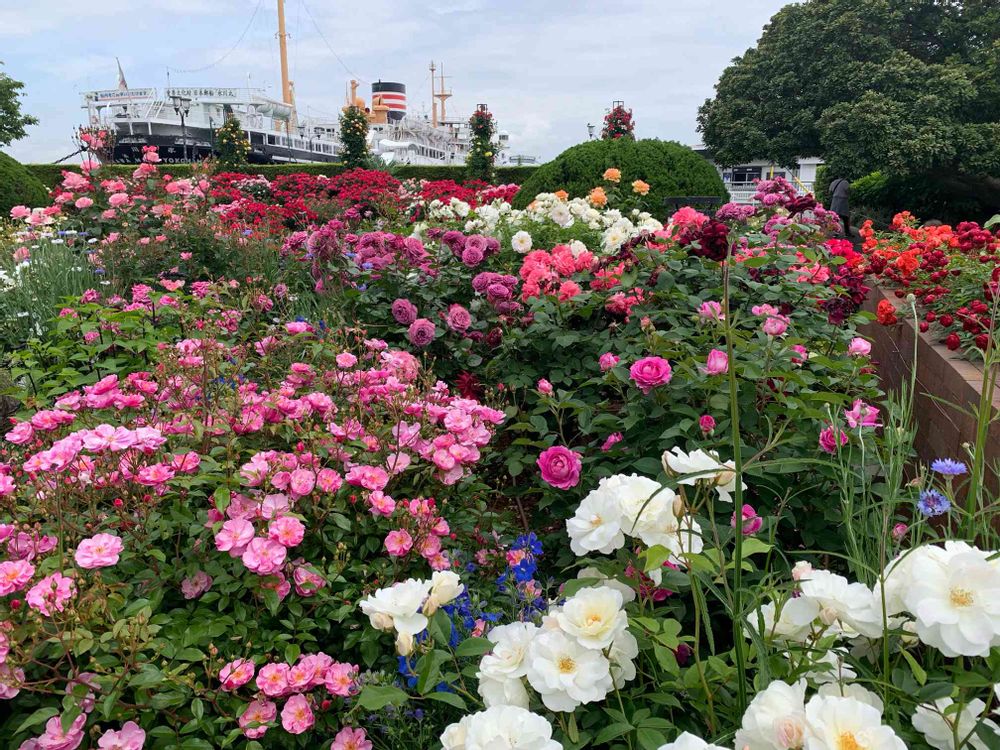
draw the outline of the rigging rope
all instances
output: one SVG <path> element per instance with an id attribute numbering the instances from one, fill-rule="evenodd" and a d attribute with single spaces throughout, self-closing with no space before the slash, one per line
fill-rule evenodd
<path id="1" fill-rule="evenodd" d="M 215 61 L 207 65 L 198 68 L 190 69 L 184 69 L 167 66 L 168 72 L 185 73 L 198 73 L 209 69 L 221 63 L 235 51 L 243 41 L 250 29 L 262 4 L 262 0 L 257 0 L 256 6 L 246 26 L 237 41 L 228 51 Z"/>
<path id="2" fill-rule="evenodd" d="M 302 7 L 304 7 L 318 34 L 331 53 L 337 60 L 346 72 L 363 83 L 369 83 L 371 82 L 359 75 L 349 68 L 329 43 L 315 19 L 308 5 L 304 0 L 300 0 Z"/>

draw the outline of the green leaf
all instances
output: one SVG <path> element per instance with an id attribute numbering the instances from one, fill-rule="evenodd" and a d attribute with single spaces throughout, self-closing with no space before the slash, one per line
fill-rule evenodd
<path id="1" fill-rule="evenodd" d="M 59 713 L 58 709 L 54 707 L 44 707 L 38 709 L 28 716 L 15 731 L 15 734 L 19 734 L 30 727 L 38 725 L 47 721 L 51 718 Z"/>
<path id="2" fill-rule="evenodd" d="M 492 649 L 494 644 L 486 638 L 478 637 L 471 637 L 459 643 L 455 650 L 456 656 L 461 657 L 480 656 L 488 652 Z"/>
<path id="3" fill-rule="evenodd" d="M 901 652 L 905 659 L 909 664 L 914 677 L 920 685 L 925 685 L 927 678 L 927 673 L 919 664 L 916 660 L 906 649 L 902 649 Z"/>
<path id="4" fill-rule="evenodd" d="M 213 496 L 216 508 L 220 513 L 224 513 L 228 507 L 231 501 L 231 492 L 228 487 L 219 486 L 215 491 Z"/>
<path id="5" fill-rule="evenodd" d="M 603 745 L 611 740 L 621 736 L 634 729 L 629 723 L 612 723 L 598 732 L 594 739 L 594 745 Z"/>
<path id="6" fill-rule="evenodd" d="M 447 614 L 444 610 L 438 609 L 431 618 L 428 627 L 428 632 L 434 640 L 434 641 L 443 646 L 447 646 L 450 640 L 452 628 L 451 622 Z"/>
<path id="7" fill-rule="evenodd" d="M 191 706 L 192 714 L 196 720 L 200 721 L 204 715 L 204 705 L 200 698 L 196 698 L 192 701 Z"/>
<path id="8" fill-rule="evenodd" d="M 742 555 L 745 557 L 755 554 L 770 551 L 773 546 L 756 537 L 748 537 L 743 540 L 742 547 Z"/>
<path id="9" fill-rule="evenodd" d="M 953 684 L 949 683 L 931 683 L 923 687 L 917 694 L 916 701 L 920 703 L 932 702 L 952 695 L 955 689 Z"/>
<path id="10" fill-rule="evenodd" d="M 428 693 L 424 698 L 448 704 L 464 711 L 468 710 L 467 704 L 462 697 L 454 693 L 441 691 Z"/>
<path id="11" fill-rule="evenodd" d="M 358 702 L 361 707 L 372 711 L 376 711 L 390 704 L 395 705 L 403 705 L 409 700 L 409 696 L 403 691 L 398 688 L 390 686 L 365 686 L 359 695 Z"/>
<path id="12" fill-rule="evenodd" d="M 164 680 L 164 676 L 163 672 L 154 666 L 148 664 L 143 666 L 140 672 L 130 680 L 129 685 L 134 688 L 149 688 L 159 684 Z"/>

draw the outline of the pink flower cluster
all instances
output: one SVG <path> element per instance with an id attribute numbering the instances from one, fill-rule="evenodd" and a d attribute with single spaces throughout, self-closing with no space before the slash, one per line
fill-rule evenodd
<path id="1" fill-rule="evenodd" d="M 302 734 L 315 724 L 313 708 L 317 699 L 310 693 L 318 688 L 325 688 L 325 695 L 346 698 L 357 692 L 358 666 L 339 662 L 322 652 L 300 656 L 294 665 L 281 662 L 266 663 L 258 672 L 253 660 L 245 658 L 237 659 L 228 663 L 219 671 L 220 689 L 232 693 L 256 678 L 254 683 L 258 691 L 257 697 L 246 706 L 238 721 L 246 738 L 255 739 L 265 735 L 269 724 L 277 719 L 278 711 L 274 698 L 287 698 L 281 713 L 281 725 L 289 734 Z"/>
<path id="2" fill-rule="evenodd" d="M 483 272 L 476 275 L 472 281 L 472 287 L 479 295 L 484 295 L 491 306 L 501 315 L 516 315 L 522 309 L 521 304 L 514 299 L 518 283 L 517 278 L 511 275 L 488 272 Z"/>
<path id="3" fill-rule="evenodd" d="M 523 282 L 522 289 L 522 300 L 526 301 L 532 298 L 553 295 L 561 301 L 567 301 L 581 293 L 582 289 L 578 283 L 570 278 L 575 274 L 592 271 L 595 259 L 591 251 L 585 250 L 575 254 L 568 245 L 557 245 L 551 252 L 543 250 L 533 250 L 524 257 L 519 274 Z"/>
<path id="4" fill-rule="evenodd" d="M 392 531 L 386 536 L 384 544 L 387 551 L 392 557 L 405 557 L 414 549 L 425 559 L 433 570 L 444 570 L 450 568 L 451 564 L 447 555 L 442 549 L 442 540 L 450 535 L 451 531 L 446 519 L 438 515 L 435 500 L 421 498 L 395 503 L 390 497 L 388 502 L 393 502 L 394 509 L 402 512 L 381 514 L 376 511 L 375 503 L 386 498 L 379 498 L 373 502 L 373 514 L 393 516 L 400 527 Z"/>

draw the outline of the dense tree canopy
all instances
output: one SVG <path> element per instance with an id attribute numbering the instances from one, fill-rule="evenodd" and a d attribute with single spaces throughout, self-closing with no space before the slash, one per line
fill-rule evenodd
<path id="1" fill-rule="evenodd" d="M 810 0 L 782 8 L 766 26 L 757 46 L 735 59 L 719 78 L 714 99 L 707 100 L 699 112 L 699 129 L 718 162 L 732 164 L 763 157 L 788 165 L 799 156 L 822 156 L 835 172 L 858 176 L 880 169 L 899 174 L 957 171 L 969 174 L 1000 174 L 1000 4 L 995 0 Z"/>
<path id="2" fill-rule="evenodd" d="M 37 119 L 29 115 L 22 114 L 20 107 L 20 93 L 24 83 L 13 79 L 0 70 L 0 146 L 5 146 L 26 136 L 25 127 L 38 123 Z"/>

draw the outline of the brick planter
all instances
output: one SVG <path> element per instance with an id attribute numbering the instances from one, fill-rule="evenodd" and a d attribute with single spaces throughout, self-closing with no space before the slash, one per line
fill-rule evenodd
<path id="1" fill-rule="evenodd" d="M 897 307 L 900 324 L 887 327 L 875 322 L 862 328 L 861 333 L 872 340 L 872 357 L 885 390 L 897 393 L 902 383 L 909 384 L 913 365 L 914 337 L 918 338 L 917 353 L 916 392 L 913 410 L 917 431 L 915 448 L 921 460 L 928 463 L 939 456 L 967 460 L 962 444 L 975 442 L 976 422 L 971 416 L 961 412 L 950 404 L 967 408 L 978 405 L 983 388 L 983 370 L 981 366 L 962 358 L 958 352 L 952 352 L 928 334 L 919 333 L 910 319 L 908 305 L 893 294 L 875 286 L 865 302 L 864 310 L 874 313 L 880 300 L 887 299 Z M 1000 460 L 1000 422 L 993 422 L 987 438 L 987 486 L 997 491 L 998 477 L 992 476 L 989 467 Z M 1000 393 L 994 393 L 993 408 L 1000 412 Z M 930 394 L 951 403 L 947 404 L 934 400 Z"/>

